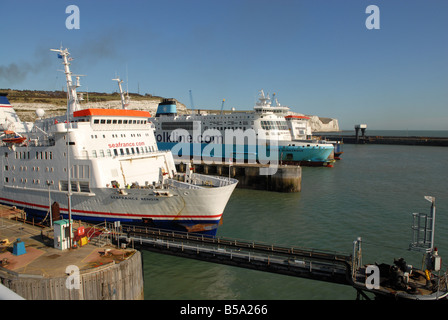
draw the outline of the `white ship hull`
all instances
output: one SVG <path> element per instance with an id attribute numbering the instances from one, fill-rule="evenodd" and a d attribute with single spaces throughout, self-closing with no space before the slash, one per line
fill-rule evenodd
<path id="1" fill-rule="evenodd" d="M 126 223 L 139 224 L 183 231 L 202 232 L 209 234 L 214 234 L 221 220 L 226 205 L 236 185 L 235 182 L 221 187 L 211 187 L 194 189 L 184 188 L 172 188 L 155 190 L 143 188 L 139 189 L 92 188 L 90 193 L 72 193 L 71 198 L 71 213 L 72 219 L 94 222 L 119 221 Z M 32 189 L 3 186 L 0 198 L 1 203 L 22 208 L 28 213 L 50 221 L 50 203 L 58 202 L 60 213 L 64 218 L 68 216 L 67 196 L 66 192 L 49 192 L 44 189 Z M 201 176 L 206 181 L 212 179 L 211 177 Z M 199 175 L 193 175 L 193 179 Z M 224 184 L 228 182 L 221 180 Z"/>

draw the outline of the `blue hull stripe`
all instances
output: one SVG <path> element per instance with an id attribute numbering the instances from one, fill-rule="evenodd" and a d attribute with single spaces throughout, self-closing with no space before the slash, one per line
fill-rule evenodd
<path id="1" fill-rule="evenodd" d="M 280 146 L 274 149 L 268 146 L 264 157 L 261 159 L 263 153 L 258 154 L 256 145 L 228 145 L 229 151 L 226 151 L 226 145 L 224 144 L 216 145 L 204 143 L 199 144 L 191 143 L 161 142 L 157 142 L 159 150 L 172 150 L 174 157 L 182 157 L 184 152 L 190 153 L 186 156 L 203 157 L 209 157 L 221 160 L 221 159 L 228 160 L 228 158 L 250 160 L 263 160 L 265 161 L 274 160 L 270 152 L 278 152 L 278 160 L 298 161 L 308 161 L 319 162 L 326 161 L 334 149 L 333 145 L 323 146 Z M 204 150 L 208 145 L 208 148 L 204 151 Z"/>

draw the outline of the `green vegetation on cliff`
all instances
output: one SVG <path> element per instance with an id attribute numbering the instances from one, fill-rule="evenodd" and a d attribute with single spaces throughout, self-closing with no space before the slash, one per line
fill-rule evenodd
<path id="1" fill-rule="evenodd" d="M 28 90 L 0 89 L 0 93 L 7 93 L 9 101 L 12 103 L 44 103 L 58 105 L 63 105 L 67 104 L 66 91 L 50 91 Z M 120 100 L 120 96 L 118 92 L 110 93 L 88 92 L 82 92 L 83 99 L 92 102 L 104 102 L 116 100 Z M 157 96 L 153 96 L 149 94 L 142 95 L 134 93 L 128 93 L 132 101 L 146 100 L 149 101 L 159 101 L 164 98 Z"/>

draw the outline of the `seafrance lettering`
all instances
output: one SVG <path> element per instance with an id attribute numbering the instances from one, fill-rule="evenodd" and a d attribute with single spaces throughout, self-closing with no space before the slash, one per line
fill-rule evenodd
<path id="1" fill-rule="evenodd" d="M 159 201 L 159 199 L 154 197 L 147 197 L 129 196 L 125 196 L 111 195 L 111 199 L 127 200 L 142 201 Z"/>
<path id="2" fill-rule="evenodd" d="M 145 142 L 127 142 L 121 143 L 123 142 L 120 142 L 116 143 L 108 144 L 108 148 L 112 148 L 127 147 L 131 147 L 144 146 L 145 144 Z"/>

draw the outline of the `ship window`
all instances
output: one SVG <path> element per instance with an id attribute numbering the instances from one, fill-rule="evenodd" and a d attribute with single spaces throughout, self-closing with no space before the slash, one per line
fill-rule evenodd
<path id="1" fill-rule="evenodd" d="M 118 156 L 118 152 L 117 149 L 114 149 L 114 155 L 117 156 Z"/>
<path id="2" fill-rule="evenodd" d="M 111 151 L 112 150 L 108 149 L 107 149 L 106 153 L 107 151 L 107 156 L 110 157 L 111 157 Z"/>
<path id="3" fill-rule="evenodd" d="M 105 119 L 101 119 L 100 122 L 101 124 L 105 124 L 106 122 L 106 120 Z"/>
<path id="4" fill-rule="evenodd" d="M 9 182 L 9 178 L 7 177 L 5 177 L 5 181 L 6 183 Z"/>
<path id="5" fill-rule="evenodd" d="M 109 119 L 107 120 L 107 124 L 111 124 L 112 121 Z"/>
<path id="6" fill-rule="evenodd" d="M 113 120 L 112 123 L 115 124 L 117 123 L 117 120 Z"/>
<path id="7" fill-rule="evenodd" d="M 95 119 L 94 122 L 94 124 L 99 124 L 99 119 Z"/>
<path id="8" fill-rule="evenodd" d="M 90 182 L 81 182 L 80 180 L 79 185 L 80 192 L 85 192 L 89 193 L 90 192 L 89 183 Z"/>
<path id="9" fill-rule="evenodd" d="M 128 122 L 128 120 L 123 120 L 123 124 L 127 124 Z"/>
<path id="10" fill-rule="evenodd" d="M 120 154 L 123 155 L 124 155 L 124 151 L 123 148 L 120 148 Z"/>
<path id="11" fill-rule="evenodd" d="M 78 186 L 76 181 L 71 181 L 71 191 L 77 192 L 78 190 Z"/>
<path id="12" fill-rule="evenodd" d="M 162 130 L 166 130 L 171 131 L 177 129 L 184 129 L 188 131 L 189 131 L 193 130 L 193 122 L 165 122 L 163 123 L 162 124 Z"/>
<path id="13" fill-rule="evenodd" d="M 117 121 L 118 124 L 122 124 L 122 120 L 121 119 Z"/>
<path id="14" fill-rule="evenodd" d="M 60 191 L 68 191 L 68 182 L 66 181 L 59 181 L 59 187 Z"/>

